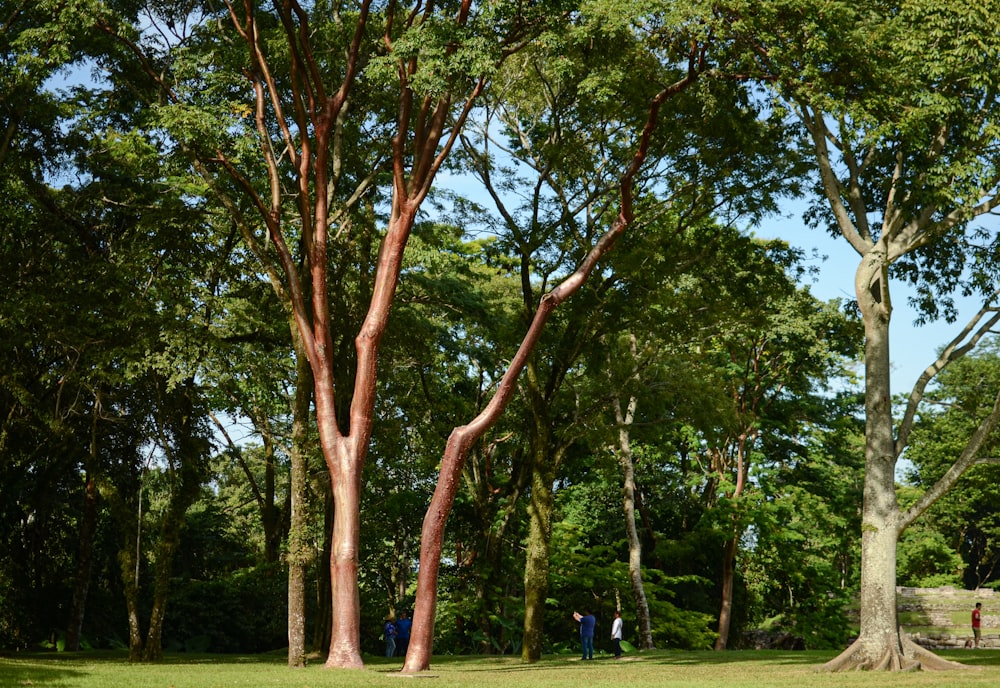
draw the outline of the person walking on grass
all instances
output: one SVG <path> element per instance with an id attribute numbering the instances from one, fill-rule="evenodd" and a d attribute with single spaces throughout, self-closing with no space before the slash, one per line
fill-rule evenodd
<path id="1" fill-rule="evenodd" d="M 622 639 L 622 628 L 623 624 L 620 611 L 616 609 L 611 631 L 611 636 L 613 644 L 614 655 L 616 659 L 621 659 L 622 655 L 621 641 Z"/>
<path id="2" fill-rule="evenodd" d="M 972 613 L 971 621 L 974 638 L 974 648 L 979 648 L 981 637 L 981 610 L 982 604 L 977 602 Z"/>
<path id="3" fill-rule="evenodd" d="M 593 660 L 593 655 L 594 633 L 597 619 L 586 610 L 583 615 L 575 611 L 573 615 L 574 619 L 580 623 L 580 632 L 582 648 L 582 660 Z"/>

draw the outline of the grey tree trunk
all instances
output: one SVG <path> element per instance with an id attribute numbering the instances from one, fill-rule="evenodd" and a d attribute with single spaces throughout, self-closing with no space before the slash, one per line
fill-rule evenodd
<path id="1" fill-rule="evenodd" d="M 638 533 L 635 512 L 635 497 L 636 491 L 634 461 L 630 443 L 630 427 L 633 421 L 637 403 L 636 397 L 632 396 L 624 413 L 621 408 L 620 400 L 616 397 L 613 404 L 619 431 L 619 442 L 618 455 L 623 477 L 623 508 L 629 553 L 629 574 L 638 627 L 638 648 L 645 650 L 655 649 L 652 637 L 650 612 L 641 573 L 642 545 Z"/>

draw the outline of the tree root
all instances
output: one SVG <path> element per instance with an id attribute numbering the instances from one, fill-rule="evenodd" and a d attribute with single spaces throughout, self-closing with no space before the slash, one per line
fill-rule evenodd
<path id="1" fill-rule="evenodd" d="M 900 634 L 899 642 L 890 643 L 890 647 L 876 660 L 872 659 L 860 638 L 834 659 L 817 668 L 818 671 L 830 672 L 851 670 L 898 671 L 914 671 L 925 670 L 932 671 L 965 669 L 974 668 L 963 664 L 945 659 L 916 644 L 904 634 Z"/>

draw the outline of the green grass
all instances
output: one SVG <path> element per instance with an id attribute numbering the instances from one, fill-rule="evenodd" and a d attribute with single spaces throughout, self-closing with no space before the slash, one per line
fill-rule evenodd
<path id="1" fill-rule="evenodd" d="M 368 657 L 366 670 L 327 670 L 317 663 L 298 670 L 286 668 L 283 656 L 206 656 L 174 655 L 157 664 L 130 665 L 121 654 L 102 653 L 9 655 L 0 657 L 0 688 L 49 686 L 80 688 L 225 688 L 243 686 L 258 688 L 376 688 L 415 684 L 429 688 L 578 688 L 582 686 L 608 686 L 688 688 L 972 688 L 1000 685 L 1000 651 L 955 651 L 941 653 L 947 657 L 970 665 L 969 671 L 896 674 L 855 672 L 832 674 L 815 672 L 816 667 L 834 656 L 828 652 L 733 651 L 720 653 L 663 651 L 629 655 L 623 662 L 607 657 L 584 663 L 575 656 L 552 656 L 529 666 L 512 657 L 435 657 L 431 671 L 414 678 L 398 674 L 402 661 Z"/>

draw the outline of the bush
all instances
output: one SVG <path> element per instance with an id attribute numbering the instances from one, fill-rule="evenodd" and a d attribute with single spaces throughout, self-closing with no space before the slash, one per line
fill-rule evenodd
<path id="1" fill-rule="evenodd" d="M 207 581 L 188 581 L 176 585 L 172 591 L 164 624 L 164 648 L 170 651 L 230 653 L 259 653 L 287 646 L 287 579 L 284 571 L 278 566 L 263 566 L 234 572 L 224 577 Z"/>

